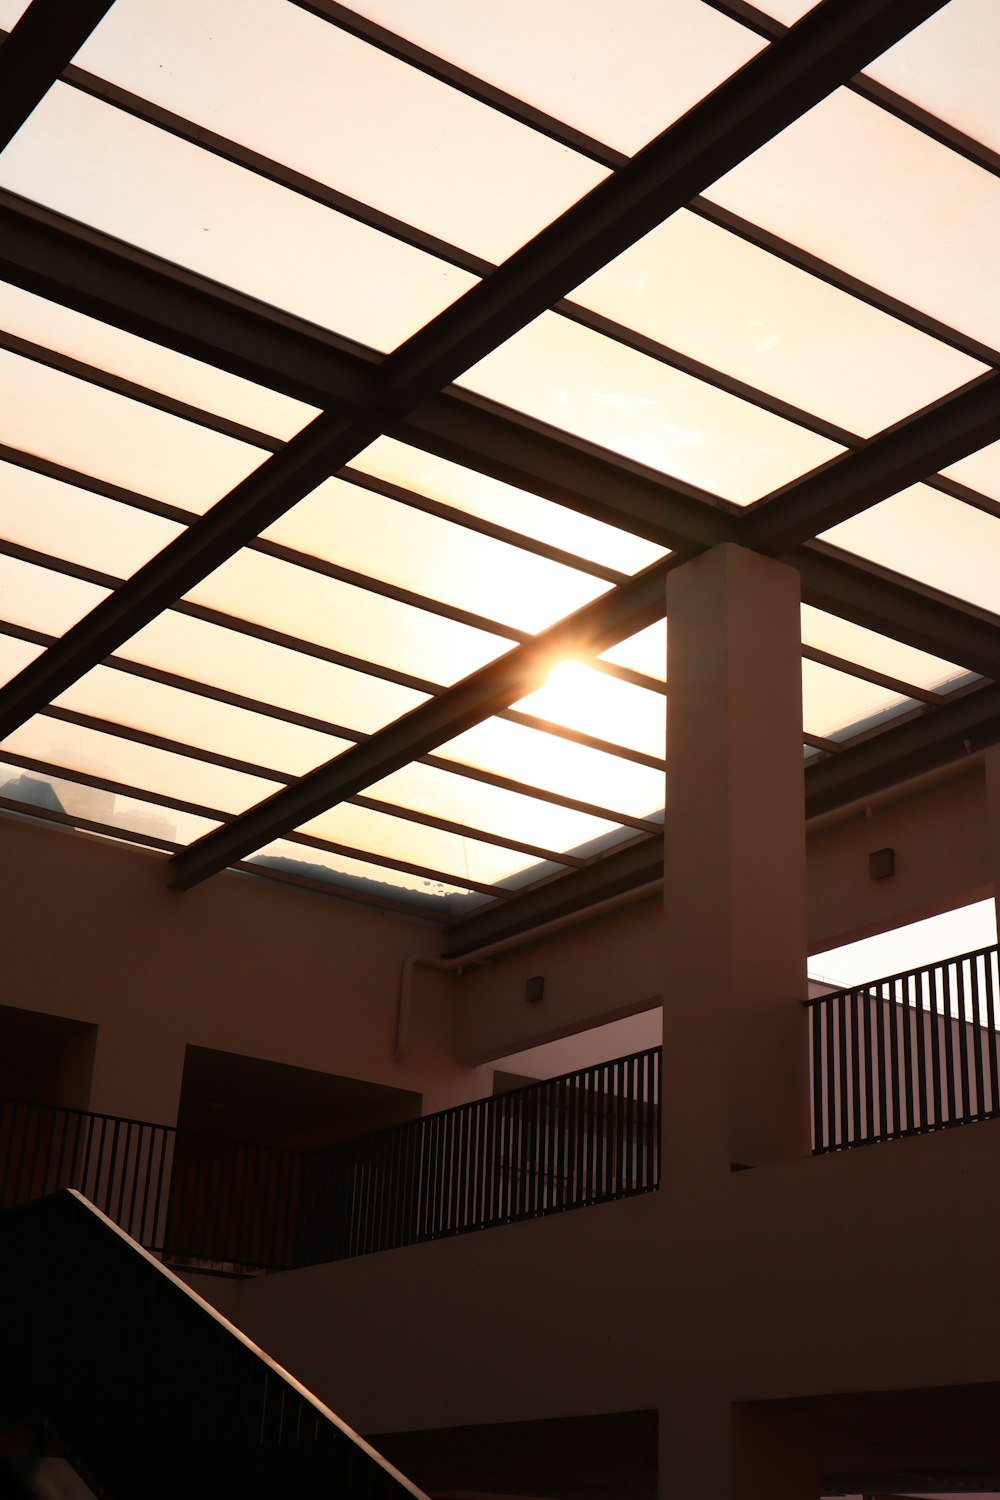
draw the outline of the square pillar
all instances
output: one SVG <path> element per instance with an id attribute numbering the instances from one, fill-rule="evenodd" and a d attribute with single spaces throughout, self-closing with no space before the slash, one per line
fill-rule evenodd
<path id="1" fill-rule="evenodd" d="M 795 1158 L 809 1153 L 807 1024 L 801 1002 L 806 996 L 806 885 L 799 578 L 796 570 L 732 544 L 724 544 L 680 567 L 668 576 L 668 726 L 665 830 L 664 1129 L 665 1179 Z"/>
<path id="2" fill-rule="evenodd" d="M 820 1425 L 807 1402 L 730 1403 L 718 1396 L 681 1389 L 676 1400 L 661 1409 L 659 1425 L 659 1500 L 818 1500 L 821 1484 Z"/>
<path id="3" fill-rule="evenodd" d="M 985 763 L 987 798 L 989 871 L 992 884 L 997 916 L 997 929 L 1000 936 L 1000 745 L 995 745 L 985 751 Z"/>

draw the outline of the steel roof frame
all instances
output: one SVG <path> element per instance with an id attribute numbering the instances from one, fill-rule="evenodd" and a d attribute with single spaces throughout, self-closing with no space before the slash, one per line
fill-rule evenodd
<path id="1" fill-rule="evenodd" d="M 300 398 L 329 406 L 331 397 L 342 413 L 345 401 L 353 410 L 346 416 L 331 412 L 315 421 L 302 437 L 313 433 L 313 442 L 294 440 L 289 448 L 297 446 L 303 454 L 305 471 L 321 472 L 324 463 L 329 474 L 331 439 L 334 446 L 349 433 L 351 443 L 361 434 L 388 431 L 448 457 L 463 451 L 467 456 L 459 461 L 469 462 L 486 472 L 504 471 L 497 474 L 547 497 L 574 504 L 576 508 L 630 529 L 668 546 L 682 546 L 682 556 L 670 559 L 668 564 L 657 564 L 629 584 L 620 585 L 595 603 L 609 607 L 606 616 L 594 624 L 599 640 L 605 639 L 609 619 L 619 620 L 611 629 L 620 629 L 621 607 L 628 607 L 626 599 L 617 595 L 640 595 L 639 580 L 648 593 L 650 575 L 656 576 L 694 552 L 722 540 L 738 540 L 766 551 L 782 554 L 802 570 L 804 595 L 809 603 L 823 597 L 823 607 L 851 618 L 858 618 L 854 603 L 848 596 L 859 581 L 863 586 L 865 623 L 913 644 L 920 642 L 922 649 L 945 655 L 978 671 L 996 675 L 1000 657 L 997 626 L 978 612 L 930 599 L 932 592 L 897 582 L 875 570 L 836 558 L 831 549 L 801 544 L 834 521 L 815 524 L 817 519 L 833 513 L 842 519 L 845 508 L 852 514 L 865 506 L 857 503 L 857 483 L 844 485 L 842 473 L 832 474 L 838 467 L 856 459 L 865 460 L 860 469 L 851 469 L 851 475 L 866 471 L 870 477 L 874 466 L 882 466 L 883 480 L 887 467 L 896 475 L 907 466 L 920 468 L 928 451 L 943 451 L 950 455 L 944 461 L 949 463 L 992 438 L 982 433 L 996 434 L 987 409 L 994 390 L 994 378 L 991 374 L 972 383 L 954 396 L 938 403 L 928 413 L 923 413 L 874 440 L 858 452 L 848 454 L 806 478 L 786 487 L 784 491 L 741 514 L 733 507 L 720 503 L 688 486 L 674 484 L 651 471 L 643 471 L 641 467 L 599 452 L 562 435 L 554 437 L 539 424 L 511 419 L 509 415 L 490 408 L 490 403 L 452 395 L 439 395 L 440 388 L 451 376 L 450 371 L 457 373 L 544 307 L 558 300 L 558 294 L 550 295 L 553 285 L 561 280 L 565 285 L 573 285 L 589 273 L 588 269 L 579 270 L 580 265 L 594 269 L 643 232 L 642 223 L 651 227 L 670 211 L 693 196 L 685 189 L 700 153 L 702 176 L 707 171 L 706 181 L 712 181 L 726 167 L 718 165 L 718 142 L 714 141 L 715 125 L 708 118 L 709 110 L 699 105 L 679 124 L 684 129 L 674 127 L 613 178 L 608 180 L 554 225 L 510 260 L 485 283 L 461 299 L 401 349 L 381 362 L 372 359 L 367 351 L 344 347 L 343 342 L 326 336 L 294 319 L 286 319 L 267 310 L 264 320 L 250 301 L 205 283 L 199 284 L 199 279 L 182 273 L 174 278 L 173 288 L 164 287 L 163 269 L 155 264 L 154 258 L 126 253 L 133 275 L 133 284 L 123 299 L 118 288 L 108 297 L 112 289 L 106 248 L 100 246 L 100 237 L 77 229 L 72 253 L 76 258 L 75 272 L 76 288 L 70 287 L 57 275 L 54 283 L 49 279 L 47 293 L 91 313 L 112 310 L 112 320 L 146 336 L 157 337 L 175 347 L 182 347 L 175 340 L 179 337 L 189 345 L 183 352 L 195 352 L 197 357 L 211 359 L 244 375 L 256 371 L 250 376 L 273 386 L 276 379 L 292 381 Z M 813 49 L 811 61 L 800 78 L 795 77 L 795 63 L 784 65 L 790 69 L 790 76 L 779 77 L 779 92 L 791 93 L 798 105 L 788 119 L 810 106 L 802 101 L 802 93 L 811 89 L 815 98 L 820 97 L 834 85 L 821 82 L 839 67 L 843 73 L 842 56 L 857 44 L 857 36 L 847 35 L 839 23 L 847 17 L 846 33 L 851 31 L 850 16 L 861 17 L 860 31 L 868 33 L 869 54 L 875 55 L 940 7 L 941 0 L 924 0 L 907 4 L 902 0 L 885 0 L 879 5 L 860 5 L 854 0 L 845 0 L 840 6 L 832 3 L 820 8 L 825 14 L 818 19 L 814 16 L 809 18 L 810 25 L 801 25 L 788 35 L 793 48 L 778 62 L 783 64 L 804 37 Z M 30 210 L 20 213 L 17 227 L 22 233 L 22 249 L 24 242 L 24 231 L 47 237 L 50 256 L 49 270 L 29 269 L 25 262 L 10 278 L 32 289 L 43 290 L 47 276 L 51 278 L 51 251 L 66 265 L 66 241 L 57 246 L 54 242 L 61 230 L 65 236 L 65 222 L 58 224 L 58 216 Z M 650 162 L 653 147 L 662 147 L 669 163 L 671 146 L 679 134 L 682 154 L 686 145 L 688 156 L 678 164 L 673 185 L 673 192 L 683 192 L 684 196 L 664 207 L 662 198 L 657 195 L 660 185 L 643 175 L 647 170 L 655 179 L 656 169 L 638 164 Z M 750 106 L 749 122 L 759 131 L 755 137 L 748 136 L 748 118 L 737 121 L 736 132 L 741 133 L 741 147 L 731 165 L 781 127 L 781 119 L 775 124 L 773 100 L 769 105 L 761 94 Z M 746 108 L 746 81 L 749 76 L 753 81 L 751 87 L 760 87 L 758 79 L 766 77 L 770 66 L 775 60 L 772 54 L 780 52 L 780 48 L 770 48 L 715 94 L 710 101 L 716 108 L 725 94 L 727 102 L 734 97 L 738 114 L 740 107 Z M 397 726 L 391 726 L 337 760 L 344 771 L 343 762 L 355 756 L 355 764 L 372 762 L 391 757 L 396 751 L 390 742 L 392 732 Z M 154 298 L 160 298 L 165 292 L 172 302 L 171 313 L 175 320 L 170 337 L 163 339 L 163 307 L 158 299 L 151 304 L 141 294 L 136 296 L 138 281 L 146 281 L 147 292 L 152 282 Z M 303 366 L 289 356 L 293 345 L 300 350 L 304 341 L 310 345 L 311 358 L 307 361 L 305 379 L 309 380 L 308 369 L 312 368 L 312 378 L 319 377 L 319 385 L 313 387 L 311 396 L 306 394 L 303 384 Z M 515 432 L 520 443 L 516 461 L 512 463 L 509 449 L 507 458 L 491 459 L 490 446 L 503 449 L 503 430 Z M 286 449 L 264 465 L 262 472 L 277 473 L 279 481 L 289 473 L 289 459 L 298 460 L 299 454 L 290 455 Z M 92 640 L 90 653 L 82 653 L 87 664 L 80 668 L 78 657 L 70 676 L 65 662 L 62 669 L 66 686 L 102 656 L 93 656 L 95 646 Z M 500 662 L 506 663 L 523 654 L 528 662 L 539 653 L 542 637 L 518 647 Z M 202 565 L 211 558 L 203 573 L 217 565 L 219 542 L 212 549 L 210 536 L 208 549 L 199 550 L 198 563 Z M 201 314 L 206 310 L 206 293 L 211 310 L 208 329 L 203 325 L 196 331 L 190 320 L 196 303 Z M 453 694 L 459 694 L 473 679 L 448 690 L 422 709 L 438 708 Z M 983 723 L 992 722 L 988 713 L 982 723 L 966 708 L 963 723 L 972 723 L 972 732 L 983 732 Z M 532 460 L 539 473 L 528 473 L 527 477 L 511 478 L 512 473 L 521 473 L 515 465 L 526 462 L 526 456 Z M 953 337 L 950 342 L 981 359 L 984 351 L 972 341 L 957 342 Z M 891 731 L 884 731 L 869 743 L 880 745 L 891 735 L 897 737 L 908 724 Z M 266 354 L 262 359 L 262 343 L 270 343 L 272 352 L 283 353 L 276 366 Z M 19 710 L 8 716 L 7 723 L 17 722 L 27 716 L 24 711 L 25 701 L 22 697 Z M 931 724 L 950 706 L 935 708 L 931 716 L 917 721 L 923 725 Z M 189 328 L 185 334 L 182 319 L 176 321 L 176 314 L 187 303 Z M 656 618 L 647 599 L 638 610 L 643 619 Z M 43 691 L 39 697 L 37 687 L 35 695 L 40 706 L 62 689 Z M 28 668 L 28 676 L 47 677 L 46 686 L 50 688 L 54 677 L 51 671 L 34 673 Z M 568 482 L 568 475 L 586 477 L 587 483 L 581 488 Z M 273 504 L 273 497 L 259 495 L 249 497 L 259 505 Z M 177 866 L 183 870 L 187 858 L 198 844 L 178 856 Z M 562 622 L 552 630 L 558 635 L 572 629 L 571 622 Z M 630 496 L 623 506 L 620 487 L 623 477 L 628 481 L 625 486 Z M 975 699 L 985 702 L 982 695 L 990 690 L 984 689 L 967 696 L 966 703 Z M 130 615 L 131 622 L 119 641 L 140 627 Z M 868 677 L 889 687 L 891 680 L 869 672 Z M 630 193 L 628 180 L 633 175 L 639 183 L 636 193 Z M 482 444 L 472 436 L 474 432 L 487 434 L 490 441 Z M 9 195 L 5 195 L 1 208 L 6 208 L 9 218 L 12 201 Z M 851 751 L 826 764 L 843 765 Z M 970 494 L 957 496 L 975 503 L 985 499 Z M 771 61 L 754 77 L 755 67 L 768 57 Z M 846 767 L 839 782 L 834 778 L 833 785 L 846 784 L 842 779 L 852 773 Z M 942 616 L 947 627 L 943 634 L 948 638 L 947 650 L 941 633 Z M 228 345 L 227 359 L 218 359 L 218 353 Z M 160 610 L 158 605 L 147 613 L 141 623 Z M 1 694 L 0 707 L 11 698 L 11 694 Z M 605 856 L 594 868 L 603 867 L 612 856 Z M 251 330 L 245 325 L 248 314 L 256 326 Z M 175 587 L 183 567 L 173 577 L 170 587 Z M 411 714 L 397 723 L 401 727 L 413 719 Z M 36 0 L 31 11 L 38 11 L 44 0 Z M 872 40 L 872 28 L 879 30 L 879 40 Z M 890 453 L 889 447 L 894 437 L 898 446 Z M 948 734 L 943 720 L 939 727 L 941 734 Z M 887 41 L 885 28 L 896 31 Z M 99 11 L 98 20 L 107 6 L 92 7 Z M 404 764 L 415 756 L 409 754 L 398 764 Z M 364 758 L 356 753 L 363 750 L 370 752 Z M 235 352 L 234 341 L 237 347 L 242 343 L 242 352 Z M 62 652 L 61 646 L 52 653 L 58 657 Z M 570 619 L 584 615 L 589 606 Z M 773 70 L 781 75 L 782 67 L 776 65 Z M 669 541 L 665 534 L 668 530 L 674 534 Z M 906 751 L 901 749 L 902 761 L 906 760 Z M 996 357 L 991 351 L 985 351 L 994 361 Z M 331 6 L 326 8 L 339 11 L 344 8 Z M 587 495 L 587 489 L 595 490 L 597 494 Z M 514 696 L 523 696 L 523 686 Z M 503 107 L 502 103 L 492 101 L 495 107 Z M 4 58 L 4 48 L 0 48 L 0 59 Z M 146 599 L 144 608 L 149 609 L 150 600 Z M 951 649 L 952 643 L 959 647 L 958 652 Z M 417 410 L 412 416 L 409 409 L 415 406 Z M 10 43 L 5 43 L 8 59 Z M 161 581 L 159 593 L 165 597 Z M 699 139 L 699 128 L 706 133 Z M 635 506 L 636 514 L 631 514 L 631 505 Z M 235 356 L 235 364 L 226 363 Z M 230 828 L 243 820 L 234 820 Z M 893 490 L 900 486 L 891 481 Z M 573 149 L 583 149 L 579 142 Z M 887 446 L 880 446 L 884 436 Z M 252 808 L 247 818 L 258 810 Z M 563 877 L 559 884 L 573 877 Z M 661 597 L 659 615 L 663 613 Z M 249 490 L 256 488 L 247 481 Z M 542 632 L 548 638 L 553 632 Z M 824 25 L 832 28 L 824 33 Z M 16 36 L 20 26 L 10 35 Z M 307 5 L 311 9 L 325 8 Z M 6 722 L 0 717 L 0 727 Z M 97 260 L 92 256 L 96 248 Z M 492 283 L 492 291 L 485 290 Z M 935 695 L 923 694 L 927 699 Z M 611 497 L 617 488 L 617 497 Z M 190 586 L 188 582 L 180 592 Z M 206 535 L 212 528 L 205 528 Z M 733 127 L 730 121 L 730 137 Z"/>

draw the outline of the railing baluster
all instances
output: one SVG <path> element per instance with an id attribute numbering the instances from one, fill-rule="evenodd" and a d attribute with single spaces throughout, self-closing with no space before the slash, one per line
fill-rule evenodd
<path id="1" fill-rule="evenodd" d="M 926 970 L 926 991 L 928 1024 L 930 1031 L 931 1075 L 931 1100 L 934 1118 L 928 1123 L 940 1128 L 942 1121 L 941 1115 L 942 1093 L 941 1064 L 941 1045 L 938 1024 L 936 974 L 935 968 L 931 967 Z"/>
<path id="2" fill-rule="evenodd" d="M 972 1116 L 970 1092 L 970 1082 L 968 1049 L 973 1030 L 969 1023 L 966 1012 L 965 959 L 958 959 L 956 963 L 956 1000 L 961 1100 L 961 1117 L 964 1121 Z"/>
<path id="3" fill-rule="evenodd" d="M 887 1116 L 887 1065 L 885 1025 L 886 1019 L 884 997 L 880 994 L 874 994 L 870 989 L 866 991 L 867 1006 L 875 1008 L 875 1027 L 878 1107 L 878 1133 L 872 1138 L 883 1139 L 888 1135 Z"/>
<path id="4" fill-rule="evenodd" d="M 953 986 L 950 981 L 951 965 L 941 965 L 941 1005 L 944 1045 L 945 1088 L 943 1102 L 943 1106 L 947 1111 L 947 1124 L 955 1123 L 956 1114 L 955 1081 L 954 1024 L 952 1017 L 952 1006 Z M 936 1011 L 938 998 L 935 986 L 932 991 L 934 1007 Z"/>

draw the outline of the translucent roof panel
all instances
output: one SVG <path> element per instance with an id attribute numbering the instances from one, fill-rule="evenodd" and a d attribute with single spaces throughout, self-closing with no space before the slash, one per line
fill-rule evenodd
<path id="1" fill-rule="evenodd" d="M 394 348 L 473 283 L 471 274 L 220 158 L 63 84 L 54 86 L 0 157 L 0 185 L 188 268 L 380 350 Z"/>
<path id="2" fill-rule="evenodd" d="M 61 636 L 107 596 L 107 590 L 91 583 L 64 576 L 50 569 L 7 556 L 0 552 L 0 616 L 5 621 L 54 636 Z"/>
<path id="3" fill-rule="evenodd" d="M 187 595 L 190 601 L 360 659 L 427 682 L 448 685 L 510 649 L 510 641 L 432 613 L 252 551 L 242 551 L 213 573 Z"/>
<path id="4" fill-rule="evenodd" d="M 865 73 L 994 150 L 1000 151 L 1000 118 L 996 106 L 996 61 L 1000 51 L 1000 11 L 992 0 L 948 0 L 950 2 L 867 68 Z"/>
<path id="5" fill-rule="evenodd" d="M 0 462 L 0 536 L 8 541 L 118 577 L 128 577 L 178 535 L 183 528 L 177 523 L 13 464 Z"/>
<path id="6" fill-rule="evenodd" d="M 804 644 L 889 676 L 909 685 L 927 690 L 945 689 L 949 683 L 968 675 L 962 668 L 856 624 L 804 604 L 802 608 L 802 638 Z"/>
<path id="7" fill-rule="evenodd" d="M 5 685 L 26 666 L 37 657 L 44 648 L 0 632 L 0 686 Z"/>
<path id="8" fill-rule="evenodd" d="M 761 40 L 697 0 L 630 0 L 629 6 L 610 9 L 597 0 L 481 0 L 473 7 L 460 0 L 364 0 L 353 9 L 433 53 L 626 154 L 632 154 L 690 108 L 761 49 Z"/>
<path id="9" fill-rule="evenodd" d="M 217 416 L 237 422 L 281 440 L 288 440 L 316 414 L 315 408 L 257 384 L 57 304 L 5 282 L 0 282 L 0 329 Z"/>
<path id="10" fill-rule="evenodd" d="M 84 473 L 199 513 L 205 511 L 262 462 L 267 453 L 240 441 L 15 354 L 0 349 L 0 383 L 6 395 L 0 411 L 0 442 L 53 460 Z"/>
<path id="11" fill-rule="evenodd" d="M 459 384 L 710 493 L 741 504 L 751 503 L 842 451 L 826 439 L 551 312 L 534 321 L 465 374 Z"/>
<path id="12" fill-rule="evenodd" d="M 666 716 L 663 696 L 601 673 L 579 660 L 565 659 L 552 666 L 543 685 L 513 705 L 517 709 L 581 732 L 662 759 L 665 753 Z"/>
<path id="13" fill-rule="evenodd" d="M 131 835 L 143 836 L 175 846 L 188 844 L 217 826 L 213 821 L 144 799 L 113 792 L 41 770 L 24 768 L 0 759 L 0 796 L 21 804 L 28 810 L 51 811 L 64 814 L 72 821 L 103 824 L 126 839 Z"/>
<path id="14" fill-rule="evenodd" d="M 337 853 L 279 838 L 248 859 L 247 864 L 260 867 L 264 871 L 328 884 L 346 897 L 355 894 L 379 901 L 415 903 L 428 909 L 428 913 L 443 916 L 458 915 L 467 903 L 468 890 L 459 883 L 365 861 L 363 857 Z"/>
<path id="15" fill-rule="evenodd" d="M 79 65 L 332 188 L 489 261 L 503 260 L 606 175 L 598 164 L 283 0 L 175 0 L 167 7 L 155 0 L 118 0 L 77 57 Z"/>
<path id="16" fill-rule="evenodd" d="M 179 677 L 193 679 L 235 695 L 365 733 L 374 732 L 423 701 L 425 695 L 392 682 L 214 624 L 172 612 L 158 617 L 119 648 L 119 656 Z"/>
<path id="17" fill-rule="evenodd" d="M 597 596 L 607 585 L 553 562 L 339 479 L 330 479 L 265 532 L 265 537 L 348 568 L 533 634 Z"/>
<path id="18" fill-rule="evenodd" d="M 99 665 L 54 700 L 58 706 L 182 744 L 218 756 L 248 761 L 292 777 L 304 774 L 342 752 L 352 742 L 174 686 Z"/>
<path id="19" fill-rule="evenodd" d="M 986 367 L 693 213 L 682 210 L 571 293 L 570 299 L 809 413 L 866 438 L 984 371 Z"/>
<path id="20" fill-rule="evenodd" d="M 439 755 L 521 782 L 528 792 L 534 786 L 630 816 L 644 818 L 656 815 L 663 806 L 664 773 L 587 746 L 580 745 L 495 717 L 472 728 L 439 748 Z"/>
<path id="21" fill-rule="evenodd" d="M 942 471 L 945 475 L 1000 502 L 1000 441 L 991 444 L 971 454 L 964 459 Z"/>
<path id="22" fill-rule="evenodd" d="M 638 671 L 662 681 L 667 678 L 667 627 L 665 621 L 659 621 L 600 653 L 600 659 Z"/>
<path id="23" fill-rule="evenodd" d="M 1000 285 L 994 272 L 1000 250 L 1000 180 L 859 96 L 841 88 L 708 189 L 707 197 L 879 288 L 995 348 L 1000 342 Z"/>
<path id="24" fill-rule="evenodd" d="M 300 832 L 408 864 L 425 866 L 450 877 L 460 886 L 472 881 L 470 888 L 484 884 L 490 886 L 512 877 L 534 861 L 519 852 L 398 817 L 349 803 L 342 803 L 301 826 Z"/>
<path id="25" fill-rule="evenodd" d="M 456 463 L 383 436 L 352 461 L 351 467 L 445 504 L 487 522 L 497 524 L 555 548 L 631 575 L 666 554 L 663 548 L 625 531 Z"/>
<path id="26" fill-rule="evenodd" d="M 917 484 L 825 533 L 822 539 L 996 614 L 1000 604 L 997 577 L 1000 554 L 1000 520 L 926 486 Z"/>
<path id="27" fill-rule="evenodd" d="M 420 763 L 412 763 L 369 787 L 364 795 L 486 831 L 563 853 L 614 832 L 616 826 L 609 821 Z"/>
<path id="28" fill-rule="evenodd" d="M 872 727 L 881 718 L 896 716 L 900 712 L 915 706 L 912 700 L 859 678 L 806 659 L 803 663 L 803 726 L 806 732 L 827 738 L 846 737 L 863 728 Z"/>
<path id="29" fill-rule="evenodd" d="M 130 788 L 158 799 L 168 798 L 227 813 L 238 813 L 279 789 L 277 784 L 210 763 L 39 714 L 12 732 L 3 743 L 5 752 L 23 755 L 103 780 L 123 783 Z"/>

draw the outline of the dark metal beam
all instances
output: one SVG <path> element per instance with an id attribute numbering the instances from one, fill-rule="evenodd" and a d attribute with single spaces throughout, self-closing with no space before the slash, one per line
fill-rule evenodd
<path id="1" fill-rule="evenodd" d="M 941 6 L 944 0 L 828 0 L 540 233 L 487 278 L 456 301 L 379 365 L 371 398 L 352 412 L 324 412 L 64 635 L 59 645 L 27 668 L 0 692 L 0 738 L 12 731 L 254 537 L 400 417 L 440 389 L 794 119 Z"/>
<path id="2" fill-rule="evenodd" d="M 847 555 L 827 544 L 811 543 L 782 556 L 782 560 L 799 569 L 804 602 L 991 679 L 1000 679 L 1000 619 L 925 588 L 918 588 L 886 570 Z"/>
<path id="3" fill-rule="evenodd" d="M 861 799 L 905 779 L 967 757 L 971 753 L 1000 741 L 1000 685 L 990 684 L 846 748 L 840 754 L 805 768 L 805 811 L 808 819 Z M 458 956 L 659 878 L 663 873 L 663 838 L 655 835 L 610 854 L 584 870 L 557 877 L 503 907 L 493 907 L 459 921 L 451 928 L 448 957 Z"/>
<path id="4" fill-rule="evenodd" d="M 532 928 L 662 878 L 663 874 L 663 835 L 653 835 L 612 851 L 587 867 L 553 879 L 536 887 L 502 906 L 494 905 L 459 921 L 451 928 L 445 956 L 457 957 L 498 940 L 524 932 Z"/>
<path id="5" fill-rule="evenodd" d="M 530 644 L 517 647 L 440 695 L 424 703 L 366 741 L 355 746 L 184 850 L 172 863 L 171 885 L 185 890 L 338 803 L 358 793 L 517 700 L 541 681 L 554 660 L 579 652 L 598 653 L 663 616 L 666 575 L 679 559 L 662 560 L 534 638 Z"/>
<path id="6" fill-rule="evenodd" d="M 0 151 L 5 148 L 110 8 L 111 0 L 33 0 L 0 48 Z"/>
<path id="7" fill-rule="evenodd" d="M 1000 373 L 991 371 L 871 439 L 866 446 L 835 459 L 749 508 L 741 524 L 739 538 L 742 545 L 773 555 L 800 545 L 895 493 L 1000 438 Z"/>

